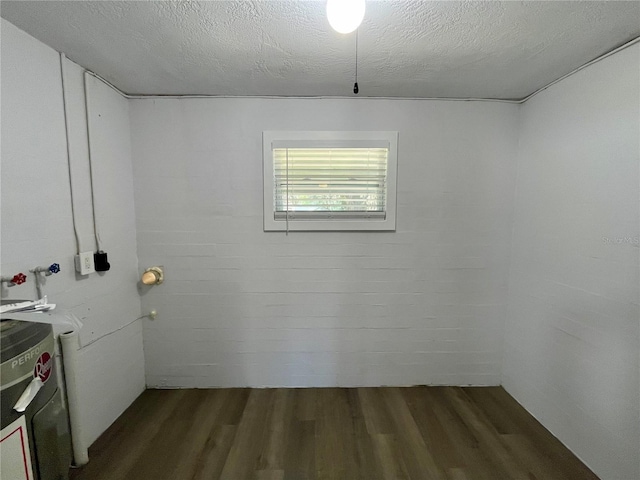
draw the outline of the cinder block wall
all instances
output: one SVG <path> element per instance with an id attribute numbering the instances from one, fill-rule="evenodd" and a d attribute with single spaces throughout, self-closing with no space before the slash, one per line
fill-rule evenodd
<path id="1" fill-rule="evenodd" d="M 80 399 L 82 403 L 81 420 L 84 426 L 85 441 L 90 444 L 115 420 L 144 389 L 144 363 L 140 314 L 140 303 L 136 285 L 138 279 L 128 101 L 97 80 L 90 81 L 88 94 L 93 102 L 93 164 L 96 181 L 96 205 L 102 241 L 109 254 L 112 268 L 108 273 L 76 277 L 73 258 L 76 251 L 72 222 L 59 54 L 3 19 L 1 30 L 2 67 L 1 226 L 1 269 L 4 276 L 22 271 L 30 276 L 24 285 L 2 288 L 1 298 L 32 299 L 36 297 L 35 283 L 28 269 L 57 262 L 61 267 L 60 273 L 46 278 L 43 291 L 59 309 L 73 312 L 84 324 L 81 334 L 82 349 L 79 354 Z M 82 68 L 67 60 L 66 86 L 71 128 L 72 166 L 76 215 L 81 245 L 90 252 L 95 249 L 91 213 Z"/>
<path id="2" fill-rule="evenodd" d="M 499 385 L 505 313 L 518 107 L 502 103 L 356 99 L 233 99 L 133 100 L 131 113 L 139 260 L 141 265 L 164 264 L 167 274 L 165 284 L 151 289 L 142 297 L 143 310 L 154 308 L 161 312 L 155 321 L 145 323 L 145 349 L 148 385 L 166 387 L 463 384 Z M 297 130 L 398 130 L 399 142 L 397 232 L 375 233 L 263 233 L 262 130 Z"/>
<path id="3" fill-rule="evenodd" d="M 639 325 L 640 253 L 640 45 L 635 45 L 561 81 L 522 106 L 508 313 L 506 325 L 503 382 L 508 391 L 603 478 L 627 480 L 640 477 L 638 458 L 640 447 Z"/>

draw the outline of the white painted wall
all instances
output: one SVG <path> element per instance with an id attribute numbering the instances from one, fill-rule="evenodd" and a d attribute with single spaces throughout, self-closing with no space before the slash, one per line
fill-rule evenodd
<path id="1" fill-rule="evenodd" d="M 59 309 L 72 311 L 85 323 L 80 335 L 82 346 L 91 343 L 80 351 L 80 395 L 84 408 L 81 415 L 87 442 L 91 444 L 144 389 L 144 367 L 141 322 L 134 320 L 141 315 L 136 283 L 138 278 L 133 196 L 128 102 L 96 79 L 89 83 L 89 94 L 94 106 L 94 123 L 92 144 L 96 200 L 101 237 L 112 266 L 111 271 L 86 277 L 76 276 L 73 264 L 75 243 L 71 219 L 71 205 L 66 150 L 59 54 L 2 19 L 1 30 L 2 75 L 1 220 L 1 269 L 4 276 L 55 262 L 61 265 L 61 272 L 46 279 L 44 291 Z M 67 88 L 72 137 L 72 160 L 75 203 L 83 249 L 94 250 L 92 230 L 82 69 L 67 60 Z M 2 298 L 34 298 L 36 294 L 32 275 L 26 284 L 2 289 Z"/>
<path id="2" fill-rule="evenodd" d="M 640 46 L 636 45 L 590 67 L 544 91 L 522 106 L 510 284 L 503 367 L 503 386 L 603 479 L 640 479 L 638 456 L 640 450 L 639 343 L 639 269 L 640 61 Z"/>
<path id="3" fill-rule="evenodd" d="M 134 99 L 131 109 L 139 259 L 141 267 L 159 264 L 166 266 L 165 284 L 148 289 L 142 298 L 143 309 L 158 309 L 159 317 L 144 326 L 147 384 L 156 387 L 390 385 L 433 384 L 499 385 L 506 296 L 512 194 L 517 136 L 517 106 L 499 103 L 350 99 Z M 399 130 L 399 144 L 397 233 L 265 233 L 262 229 L 262 131 L 297 130 Z"/>

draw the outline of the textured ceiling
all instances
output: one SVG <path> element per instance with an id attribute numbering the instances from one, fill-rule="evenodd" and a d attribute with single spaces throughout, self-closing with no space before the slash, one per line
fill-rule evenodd
<path id="1" fill-rule="evenodd" d="M 277 95 L 294 96 L 351 96 L 354 76 L 355 34 L 341 35 L 331 30 L 326 19 L 324 2 L 310 1 L 1 1 L 0 12 L 5 19 L 131 94 Z M 368 1 L 365 19 L 359 30 L 359 96 L 490 98 L 519 99 L 581 65 L 640 34 L 640 2 L 532 1 Z"/>

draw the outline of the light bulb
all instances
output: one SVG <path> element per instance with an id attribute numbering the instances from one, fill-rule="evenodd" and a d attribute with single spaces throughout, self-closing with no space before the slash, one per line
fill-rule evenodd
<path id="1" fill-rule="evenodd" d="M 363 20 L 365 12 L 365 0 L 327 0 L 327 15 L 329 23 L 333 29 L 340 33 L 347 34 L 356 30 Z"/>

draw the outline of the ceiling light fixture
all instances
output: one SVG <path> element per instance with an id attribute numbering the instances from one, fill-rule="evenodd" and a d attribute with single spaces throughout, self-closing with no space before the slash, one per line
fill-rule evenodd
<path id="1" fill-rule="evenodd" d="M 327 16 L 329 23 L 333 29 L 342 34 L 347 34 L 356 30 L 363 20 L 365 12 L 365 0 L 327 0 Z"/>

